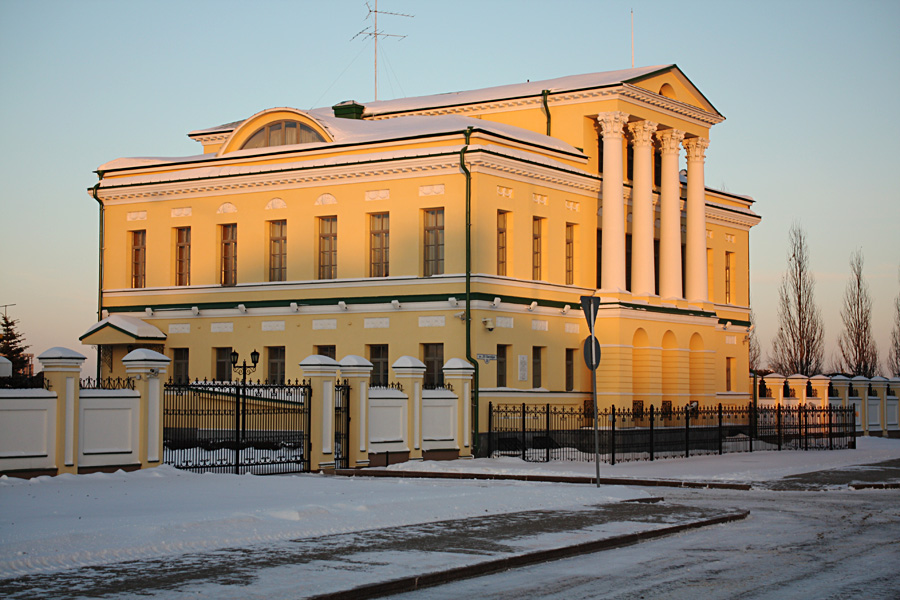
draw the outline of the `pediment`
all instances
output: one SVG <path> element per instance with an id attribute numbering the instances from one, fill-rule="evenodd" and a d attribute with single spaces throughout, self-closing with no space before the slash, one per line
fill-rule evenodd
<path id="1" fill-rule="evenodd" d="M 632 79 L 627 81 L 627 83 L 674 100 L 700 109 L 713 114 L 721 115 L 718 111 L 701 92 L 675 64 L 662 70 Z"/>

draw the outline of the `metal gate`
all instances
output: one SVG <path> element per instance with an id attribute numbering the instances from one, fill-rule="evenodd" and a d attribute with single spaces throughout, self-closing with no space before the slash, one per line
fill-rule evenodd
<path id="1" fill-rule="evenodd" d="M 174 383 L 170 381 L 164 385 L 163 462 L 177 468 L 194 471 L 272 474 L 310 471 L 310 410 L 311 388 L 307 381 L 277 384 L 226 382 L 198 382 Z"/>
<path id="2" fill-rule="evenodd" d="M 349 469 L 350 437 L 350 385 L 346 379 L 344 382 L 335 386 L 334 455 L 334 463 L 335 469 Z"/>

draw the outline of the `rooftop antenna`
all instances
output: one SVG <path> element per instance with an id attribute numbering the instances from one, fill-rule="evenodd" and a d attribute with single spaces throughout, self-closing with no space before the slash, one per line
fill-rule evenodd
<path id="1" fill-rule="evenodd" d="M 633 7 L 631 10 L 631 68 L 633 69 L 635 65 L 634 56 L 634 26 Z"/>
<path id="2" fill-rule="evenodd" d="M 3 310 L 3 315 L 5 319 L 7 316 L 7 308 L 9 307 L 16 306 L 16 304 L 7 304 L 3 305 L 0 305 L 0 306 Z"/>
<path id="3" fill-rule="evenodd" d="M 378 79 L 377 75 L 378 61 L 378 37 L 393 37 L 402 39 L 408 36 L 403 35 L 384 33 L 378 30 L 378 15 L 381 14 L 414 18 L 414 15 L 378 10 L 378 0 L 374 0 L 374 9 L 367 0 L 366 5 L 368 12 L 366 19 L 374 14 L 374 26 L 371 28 L 365 28 L 354 36 L 351 41 L 357 37 L 362 36 L 374 37 L 374 100 L 378 101 Z"/>

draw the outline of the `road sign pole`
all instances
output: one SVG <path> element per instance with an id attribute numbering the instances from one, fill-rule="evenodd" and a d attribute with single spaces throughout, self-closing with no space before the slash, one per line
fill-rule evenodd
<path id="1" fill-rule="evenodd" d="M 592 374 L 592 394 L 593 414 L 596 487 L 600 488 L 599 445 L 599 412 L 597 398 L 596 370 L 600 359 L 599 344 L 594 333 L 595 322 L 600 302 L 599 298 L 592 296 L 581 296 L 581 303 L 589 328 L 590 335 L 586 341 L 590 346 L 590 351 L 585 350 L 585 359 L 590 361 L 588 365 Z"/>

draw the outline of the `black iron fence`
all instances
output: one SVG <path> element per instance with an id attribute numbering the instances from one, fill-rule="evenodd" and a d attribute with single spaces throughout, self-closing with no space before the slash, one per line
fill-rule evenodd
<path id="1" fill-rule="evenodd" d="M 756 408 L 752 405 L 703 407 L 691 404 L 675 409 L 664 408 L 605 409 L 599 412 L 598 426 L 600 459 L 611 464 L 618 462 L 709 454 L 779 450 L 845 449 L 855 447 L 855 412 L 853 408 L 814 408 L 809 406 Z M 589 407 L 489 403 L 487 447 L 488 456 L 517 456 L 527 461 L 574 460 L 593 460 L 595 447 L 593 409 Z"/>
<path id="2" fill-rule="evenodd" d="M 89 378 L 80 378 L 79 383 L 80 389 L 109 390 L 114 390 L 125 389 L 134 390 L 135 386 L 135 380 L 129 377 L 121 378 Z"/>
<path id="3" fill-rule="evenodd" d="M 15 374 L 7 377 L 0 377 L 0 389 L 42 389 L 51 390 L 50 380 L 44 378 L 43 372 L 32 375 Z"/>
<path id="4" fill-rule="evenodd" d="M 164 462 L 181 469 L 197 471 L 269 474 L 310 471 L 310 405 L 311 389 L 308 383 L 299 381 L 274 384 L 259 382 L 243 385 L 239 382 L 169 382 L 164 385 Z"/>

